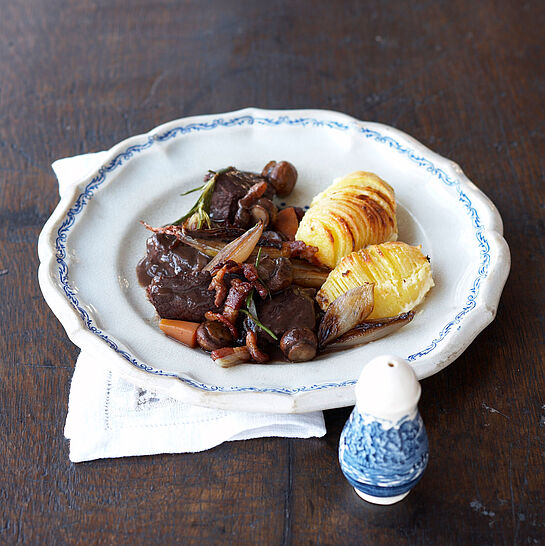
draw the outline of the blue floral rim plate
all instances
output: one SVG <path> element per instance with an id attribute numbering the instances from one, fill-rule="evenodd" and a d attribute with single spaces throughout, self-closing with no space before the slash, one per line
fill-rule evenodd
<path id="1" fill-rule="evenodd" d="M 401 131 L 381 124 L 360 121 L 340 113 L 317 110 L 272 111 L 250 108 L 235 112 L 186 118 L 164 124 L 146 134 L 128 138 L 107 152 L 93 171 L 66 190 L 39 238 L 39 280 L 45 298 L 74 343 L 140 385 L 163 392 L 190 403 L 220 408 L 270 412 L 303 412 L 354 404 L 353 387 L 365 363 L 380 353 L 394 353 L 410 361 L 420 379 L 436 373 L 455 360 L 493 318 L 511 263 L 499 213 L 489 199 L 469 181 L 457 165 L 433 152 Z M 139 223 L 140 219 L 159 226 L 181 215 L 190 205 L 194 196 L 180 197 L 182 191 L 197 186 L 205 171 L 233 164 L 242 169 L 258 171 L 271 159 L 292 161 L 299 171 L 298 184 L 287 202 L 303 206 L 335 178 L 356 170 L 374 171 L 394 187 L 398 204 L 399 240 L 418 245 L 430 256 L 436 285 L 420 306 L 413 321 L 391 336 L 355 349 L 321 356 L 313 362 L 297 364 L 244 365 L 225 370 L 217 367 L 204 353 L 186 348 L 159 332 L 154 310 L 136 280 L 135 265 L 144 252 L 147 233 Z"/>

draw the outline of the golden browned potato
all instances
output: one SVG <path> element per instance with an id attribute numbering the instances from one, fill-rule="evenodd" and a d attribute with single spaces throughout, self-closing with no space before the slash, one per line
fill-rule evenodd
<path id="1" fill-rule="evenodd" d="M 388 184 L 373 173 L 357 171 L 337 180 L 329 187 L 314 198 L 309 209 L 301 221 L 295 238 L 319 249 L 316 259 L 323 265 L 333 269 L 343 257 L 368 245 L 397 239 L 396 205 L 394 191 Z"/>
<path id="2" fill-rule="evenodd" d="M 402 242 L 388 242 L 376 245 L 372 245 L 346 256 L 330 274 L 315 298 L 323 311 L 338 297 L 350 289 L 368 283 L 374 283 L 374 309 L 368 318 L 382 318 L 394 316 L 411 310 L 421 302 L 430 288 L 434 286 L 430 264 L 426 256 L 421 252 L 420 247 L 411 246 Z"/>

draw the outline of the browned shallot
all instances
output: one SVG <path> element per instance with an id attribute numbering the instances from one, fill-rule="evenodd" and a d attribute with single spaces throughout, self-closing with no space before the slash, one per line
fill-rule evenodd
<path id="1" fill-rule="evenodd" d="M 205 271 L 212 271 L 217 264 L 225 263 L 230 260 L 234 261 L 238 263 L 242 263 L 247 260 L 252 253 L 263 232 L 263 223 L 261 221 L 242 235 L 228 244 L 216 254 L 216 256 L 202 269 Z"/>
<path id="2" fill-rule="evenodd" d="M 212 350 L 211 357 L 212 359 L 223 368 L 228 368 L 240 364 L 249 362 L 251 358 L 250 352 L 246 346 L 240 347 L 227 347 L 213 351 Z"/>
<path id="3" fill-rule="evenodd" d="M 393 333 L 411 321 L 415 315 L 414 311 L 410 311 L 393 317 L 371 320 L 358 325 L 335 340 L 328 345 L 326 349 L 344 349 L 354 347 L 377 340 Z"/>
<path id="4" fill-rule="evenodd" d="M 334 340 L 364 321 L 370 315 L 373 310 L 374 304 L 374 283 L 365 283 L 362 285 L 351 289 L 340 296 L 331 303 L 321 321 L 318 332 L 318 338 L 319 346 L 322 347 Z"/>

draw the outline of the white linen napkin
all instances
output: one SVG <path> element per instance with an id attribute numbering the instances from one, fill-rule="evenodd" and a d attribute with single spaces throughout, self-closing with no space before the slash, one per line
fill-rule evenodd
<path id="1" fill-rule="evenodd" d="M 120 376 L 108 362 L 98 362 L 92 355 L 82 352 L 78 357 L 71 385 L 65 431 L 66 438 L 70 440 L 70 461 L 79 462 L 102 458 L 169 453 L 196 452 L 209 449 L 226 441 L 248 439 L 260 437 L 282 437 L 303 438 L 324 436 L 326 430 L 322 411 L 305 414 L 265 414 L 218 410 L 192 406 L 132 384 Z M 75 182 L 91 172 L 103 160 L 106 151 L 62 159 L 54 162 L 52 167 L 58 179 L 60 196 Z"/>

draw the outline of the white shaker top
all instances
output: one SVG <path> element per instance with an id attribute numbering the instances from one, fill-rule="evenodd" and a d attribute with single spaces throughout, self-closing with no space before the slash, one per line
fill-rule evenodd
<path id="1" fill-rule="evenodd" d="M 371 416 L 380 420 L 395 422 L 406 416 L 412 417 L 416 411 L 421 392 L 421 388 L 415 373 L 410 365 L 402 358 L 392 355 L 381 355 L 371 360 L 363 369 L 355 388 L 356 405 L 360 414 Z"/>

